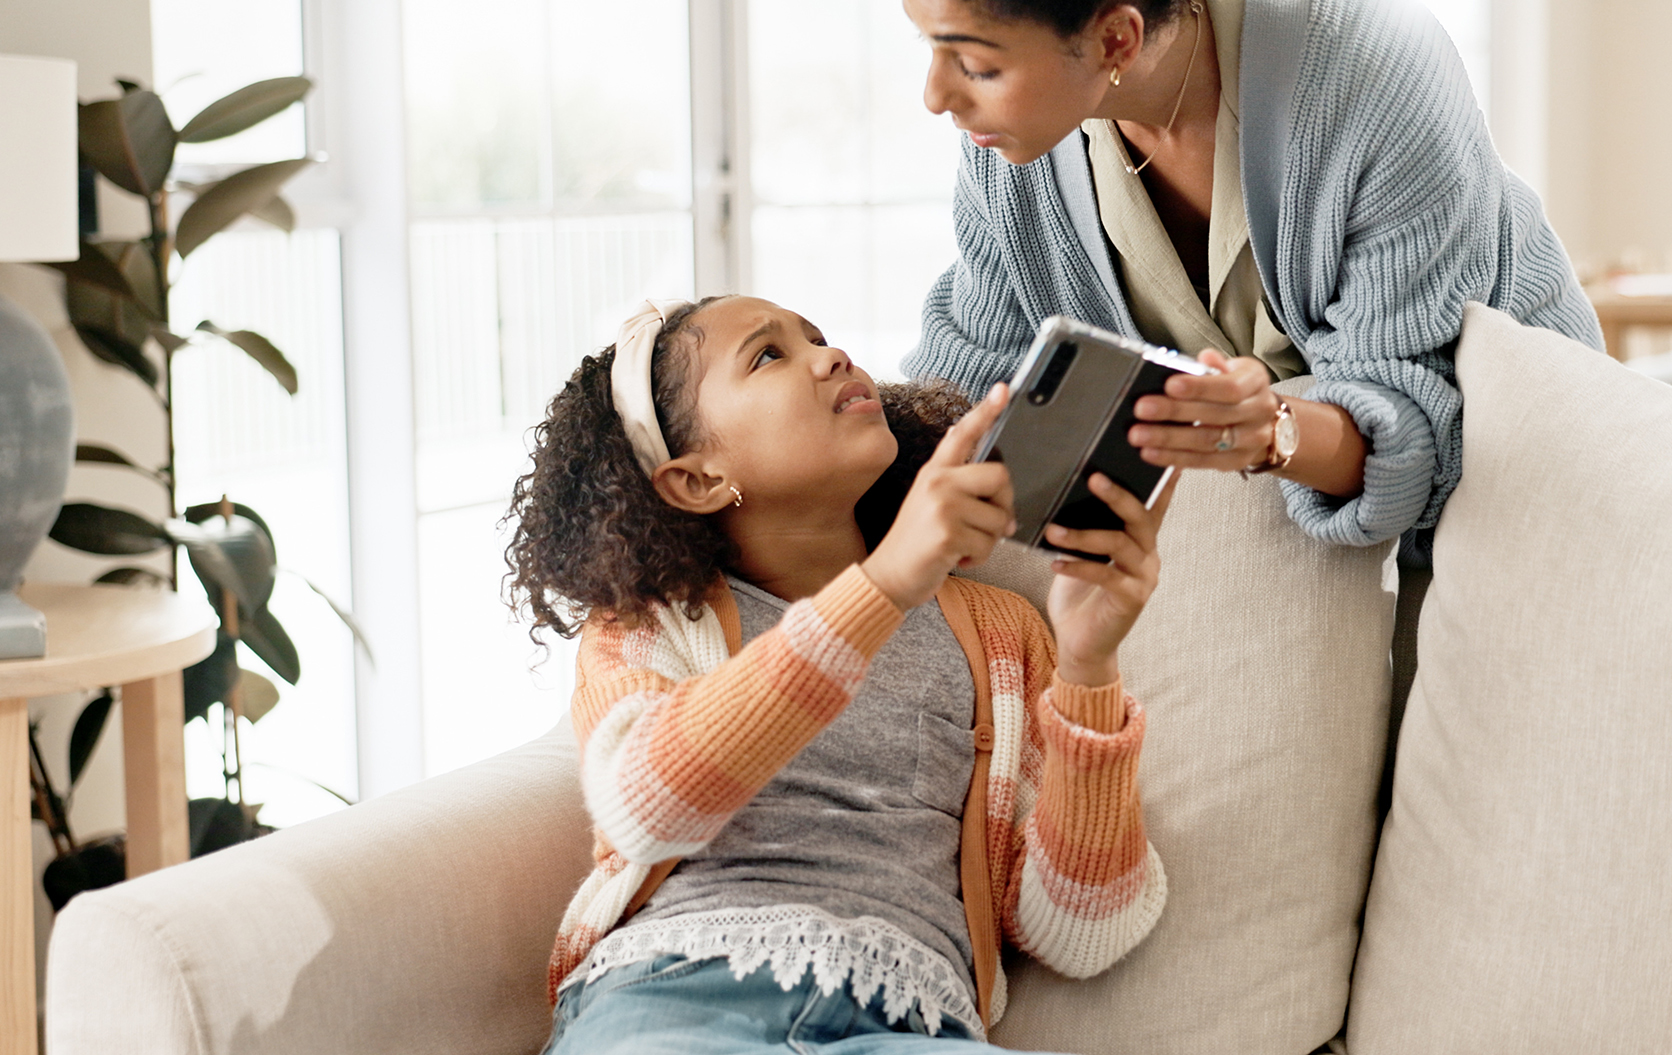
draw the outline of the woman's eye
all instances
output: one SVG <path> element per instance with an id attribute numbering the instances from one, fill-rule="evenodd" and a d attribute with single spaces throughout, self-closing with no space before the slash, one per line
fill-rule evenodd
<path id="1" fill-rule="evenodd" d="M 958 67 L 962 75 L 971 80 L 981 81 L 993 79 L 998 76 L 999 72 L 997 69 L 991 70 L 979 71 L 971 70 L 960 61 Z"/>

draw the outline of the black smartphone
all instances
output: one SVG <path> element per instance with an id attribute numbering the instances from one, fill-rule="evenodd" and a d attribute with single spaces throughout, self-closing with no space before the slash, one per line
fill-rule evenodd
<path id="1" fill-rule="evenodd" d="M 1167 379 L 1177 373 L 1208 375 L 1217 371 L 1180 352 L 1137 342 L 1060 315 L 1044 319 L 1012 382 L 1009 403 L 977 449 L 975 461 L 1002 461 L 1010 470 L 1015 496 L 1016 540 L 1032 546 L 1099 561 L 1107 558 L 1053 547 L 1044 541 L 1044 527 L 1053 522 L 1075 529 L 1121 529 L 1125 524 L 1086 486 L 1091 473 L 1101 472 L 1151 507 L 1174 470 L 1144 462 L 1126 438 L 1135 420 L 1133 405 L 1143 395 L 1162 392 Z"/>

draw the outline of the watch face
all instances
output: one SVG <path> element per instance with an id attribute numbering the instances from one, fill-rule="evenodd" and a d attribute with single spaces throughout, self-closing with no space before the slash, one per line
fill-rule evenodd
<path id="1" fill-rule="evenodd" d="M 1292 413 L 1286 413 L 1281 415 L 1275 423 L 1274 432 L 1274 451 L 1279 459 L 1287 459 L 1293 456 L 1298 448 L 1298 426 Z"/>

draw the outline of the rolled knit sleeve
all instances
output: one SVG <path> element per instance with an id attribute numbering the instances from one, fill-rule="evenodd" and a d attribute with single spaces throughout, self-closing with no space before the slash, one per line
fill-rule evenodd
<path id="1" fill-rule="evenodd" d="M 1369 546 L 1397 536 L 1414 526 L 1421 526 L 1435 488 L 1437 466 L 1434 433 L 1428 413 L 1405 393 L 1374 383 L 1341 380 L 1318 383 L 1306 394 L 1309 400 L 1340 406 L 1349 413 L 1365 438 L 1367 449 L 1362 494 L 1346 501 L 1291 481 L 1280 481 L 1289 513 L 1298 526 L 1317 539 L 1340 545 Z M 1461 400 L 1454 400 L 1446 410 L 1455 416 Z"/>

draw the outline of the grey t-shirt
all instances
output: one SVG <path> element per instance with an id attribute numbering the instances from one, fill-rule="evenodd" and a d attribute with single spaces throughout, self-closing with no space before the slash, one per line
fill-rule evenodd
<path id="1" fill-rule="evenodd" d="M 873 660 L 858 694 L 846 709 L 745 805 L 704 849 L 685 858 L 626 927 L 683 914 L 780 905 L 812 905 L 840 918 L 872 916 L 886 921 L 947 958 L 973 992 L 971 943 L 960 894 L 959 858 L 962 810 L 974 767 L 974 687 L 967 659 L 935 601 L 914 608 Z M 729 577 L 745 643 L 777 624 L 789 603 L 740 580 Z"/>

